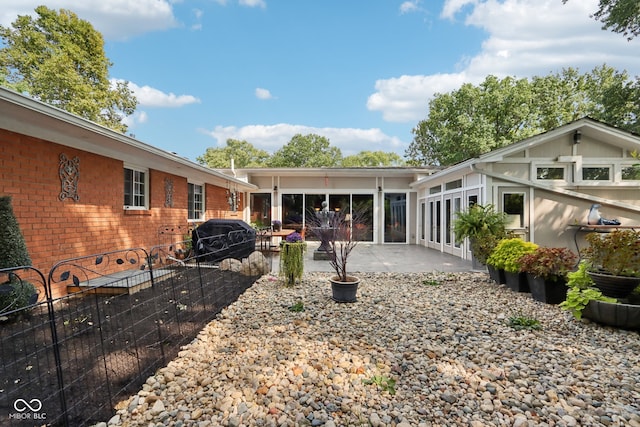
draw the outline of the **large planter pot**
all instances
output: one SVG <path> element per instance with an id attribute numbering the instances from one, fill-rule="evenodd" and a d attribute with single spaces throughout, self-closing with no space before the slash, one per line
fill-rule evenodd
<path id="1" fill-rule="evenodd" d="M 636 330 L 640 330 L 640 305 L 614 303 L 592 300 L 584 309 L 582 315 L 586 318 L 601 324 L 619 328 Z"/>
<path id="2" fill-rule="evenodd" d="M 495 267 L 491 265 L 487 265 L 487 269 L 489 273 L 490 278 L 499 284 L 505 284 L 506 282 L 504 271 L 505 270 L 495 268 Z"/>
<path id="3" fill-rule="evenodd" d="M 332 299 L 337 302 L 346 303 L 357 302 L 357 291 L 360 280 L 359 278 L 352 276 L 347 276 L 348 282 L 339 281 L 338 276 L 334 276 L 330 278 L 332 293 Z"/>
<path id="4" fill-rule="evenodd" d="M 640 283 L 640 277 L 617 276 L 589 271 L 587 272 L 597 288 L 601 291 L 603 295 L 615 298 L 626 298 Z"/>
<path id="5" fill-rule="evenodd" d="M 566 296 L 568 288 L 566 284 L 566 280 L 564 278 L 546 279 L 542 277 L 537 277 L 531 274 L 527 274 L 527 278 L 531 294 L 534 300 L 550 304 L 558 304 L 566 300 Z"/>
<path id="6" fill-rule="evenodd" d="M 522 293 L 530 292 L 529 286 L 527 280 L 526 273 L 514 273 L 506 271 L 504 273 L 505 275 L 506 285 L 511 289 L 517 292 L 524 292 Z"/>
<path id="7" fill-rule="evenodd" d="M 478 260 L 476 256 L 472 253 L 472 269 L 478 271 L 487 271 L 487 266 Z"/>

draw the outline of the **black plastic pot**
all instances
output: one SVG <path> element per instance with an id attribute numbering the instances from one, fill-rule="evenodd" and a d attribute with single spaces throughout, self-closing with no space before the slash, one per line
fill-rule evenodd
<path id="1" fill-rule="evenodd" d="M 347 276 L 348 282 L 339 281 L 337 276 L 330 278 L 332 293 L 332 299 L 337 302 L 344 303 L 349 303 L 357 301 L 357 291 L 360 280 L 359 278 L 352 276 Z"/>
<path id="2" fill-rule="evenodd" d="M 566 300 L 566 296 L 568 288 L 566 284 L 566 280 L 563 278 L 556 278 L 556 280 L 549 279 L 545 279 L 541 277 L 536 277 L 531 274 L 527 274 L 527 278 L 532 297 L 536 300 L 542 302 L 549 304 L 558 304 Z"/>

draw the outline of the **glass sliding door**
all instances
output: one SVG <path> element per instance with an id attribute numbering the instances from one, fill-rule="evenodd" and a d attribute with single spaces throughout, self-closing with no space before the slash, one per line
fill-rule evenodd
<path id="1" fill-rule="evenodd" d="M 269 227 L 271 224 L 271 193 L 252 193 L 250 196 L 250 222 L 260 228 L 265 227 Z"/>
<path id="2" fill-rule="evenodd" d="M 372 242 L 374 235 L 374 199 L 372 194 L 352 194 L 352 201 L 351 205 L 353 210 L 357 212 L 362 216 L 360 219 L 360 223 L 355 226 L 359 228 L 357 235 L 358 240 L 363 241 Z"/>
<path id="3" fill-rule="evenodd" d="M 384 193 L 384 243 L 406 243 L 407 238 L 406 234 L 407 216 L 407 197 L 406 193 Z"/>

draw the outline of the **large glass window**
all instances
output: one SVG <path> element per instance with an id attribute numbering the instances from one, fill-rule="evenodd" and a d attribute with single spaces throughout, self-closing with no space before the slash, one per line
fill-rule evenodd
<path id="1" fill-rule="evenodd" d="M 374 202 L 372 194 L 352 194 L 352 209 L 361 215 L 360 223 L 356 225 L 359 229 L 357 235 L 357 239 L 363 241 L 373 241 L 373 224 L 374 214 L 373 208 Z"/>
<path id="2" fill-rule="evenodd" d="M 252 193 L 250 196 L 250 204 L 251 208 L 250 215 L 250 222 L 259 228 L 267 227 L 271 226 L 272 221 L 271 218 L 271 193 Z"/>
<path id="3" fill-rule="evenodd" d="M 304 202 L 304 196 L 301 194 L 282 194 L 282 204 L 283 216 L 282 220 L 284 228 L 301 229 L 303 224 Z"/>
<path id="4" fill-rule="evenodd" d="M 385 224 L 384 241 L 387 242 L 406 242 L 406 206 L 407 200 L 406 193 L 384 193 Z"/>
<path id="5" fill-rule="evenodd" d="M 124 205 L 125 209 L 147 209 L 147 174 L 146 170 L 125 167 L 124 172 Z"/>
<path id="6" fill-rule="evenodd" d="M 188 183 L 188 219 L 191 220 L 199 220 L 199 221 L 204 219 L 204 186 L 196 184 Z"/>

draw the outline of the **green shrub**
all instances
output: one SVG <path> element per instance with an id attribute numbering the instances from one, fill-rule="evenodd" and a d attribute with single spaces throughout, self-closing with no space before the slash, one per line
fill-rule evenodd
<path id="1" fill-rule="evenodd" d="M 0 268 L 8 268 L 24 266 L 31 266 L 31 261 L 27 249 L 25 241 L 16 218 L 12 209 L 10 196 L 0 196 Z"/>
<path id="2" fill-rule="evenodd" d="M 33 299 L 37 294 L 37 290 L 33 284 L 29 282 L 16 280 L 11 281 L 0 285 L 0 314 L 23 308 L 35 303 Z"/>
<path id="3" fill-rule="evenodd" d="M 591 300 L 596 300 L 613 303 L 618 301 L 614 298 L 603 296 L 601 291 L 593 287 L 594 283 L 587 273 L 588 263 L 582 261 L 578 267 L 578 271 L 568 273 L 567 277 L 568 279 L 567 284 L 568 288 L 566 300 L 558 305 L 563 309 L 571 312 L 576 319 L 582 318 L 582 312 Z"/>
<path id="4" fill-rule="evenodd" d="M 500 241 L 487 260 L 487 263 L 497 269 L 503 269 L 508 272 L 515 273 L 520 272 L 520 266 L 518 262 L 523 255 L 534 252 L 538 247 L 538 245 L 534 243 L 525 241 L 519 238 L 512 238 L 510 239 L 504 239 Z"/>

